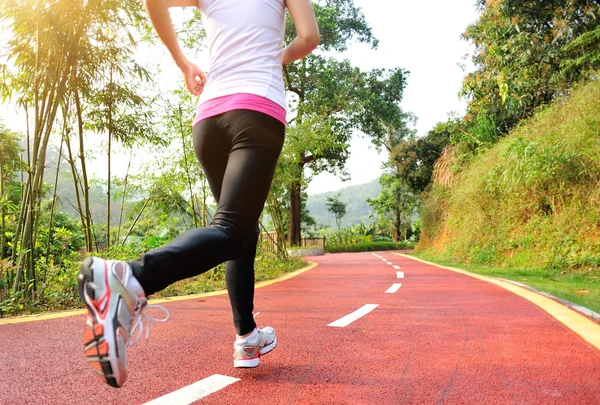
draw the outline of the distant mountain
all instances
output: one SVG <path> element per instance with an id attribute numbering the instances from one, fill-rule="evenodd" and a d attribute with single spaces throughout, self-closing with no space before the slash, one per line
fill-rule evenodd
<path id="1" fill-rule="evenodd" d="M 351 186 L 335 192 L 329 192 L 307 196 L 307 207 L 312 217 L 316 220 L 318 225 L 328 226 L 334 228 L 336 227 L 335 219 L 334 215 L 327 210 L 326 202 L 328 197 L 333 197 L 339 193 L 341 201 L 347 204 L 346 209 L 346 213 L 341 222 L 343 228 L 353 225 L 358 224 L 362 221 L 366 223 L 374 221 L 369 216 L 373 214 L 373 209 L 365 202 L 369 198 L 373 199 L 377 197 L 382 189 L 378 178 L 366 184 Z"/>

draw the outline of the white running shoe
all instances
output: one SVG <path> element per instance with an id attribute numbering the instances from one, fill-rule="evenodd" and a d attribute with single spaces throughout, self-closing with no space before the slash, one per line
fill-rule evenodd
<path id="1" fill-rule="evenodd" d="M 122 387 L 127 378 L 126 363 L 126 354 L 127 346 L 134 346 L 139 340 L 143 331 L 142 317 L 146 318 L 148 325 L 147 338 L 150 330 L 150 321 L 166 322 L 170 315 L 165 308 L 157 306 L 148 306 L 143 289 L 133 275 L 131 268 L 127 263 L 119 261 L 109 261 L 94 257 L 88 257 L 82 264 L 78 280 L 79 292 L 88 312 L 88 316 L 84 331 L 84 345 L 85 355 L 89 364 L 106 383 L 116 388 Z M 165 319 L 157 319 L 143 313 L 144 308 L 155 307 L 165 311 L 166 315 Z M 133 333 L 136 328 L 140 328 L 135 338 L 131 339 Z"/>
<path id="2" fill-rule="evenodd" d="M 236 340 L 234 344 L 234 368 L 252 368 L 257 367 L 260 363 L 260 357 L 270 352 L 276 347 L 277 341 L 275 331 L 272 327 L 265 327 L 262 329 L 256 329 L 251 335 L 244 339 Z"/>

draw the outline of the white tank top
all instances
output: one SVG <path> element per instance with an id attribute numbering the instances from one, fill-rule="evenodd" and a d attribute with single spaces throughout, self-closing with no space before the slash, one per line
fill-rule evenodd
<path id="1" fill-rule="evenodd" d="M 202 11 L 209 47 L 209 65 L 207 82 L 199 102 L 200 104 L 215 98 L 240 93 L 246 93 L 261 96 L 269 99 L 285 108 L 286 104 L 282 67 L 282 58 L 285 24 L 285 0 L 198 0 Z"/>

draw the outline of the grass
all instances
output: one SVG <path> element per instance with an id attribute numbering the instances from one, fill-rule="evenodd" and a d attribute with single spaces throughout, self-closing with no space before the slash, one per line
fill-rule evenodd
<path id="1" fill-rule="evenodd" d="M 338 244 L 326 246 L 326 252 L 329 253 L 361 252 L 384 251 L 389 250 L 403 250 L 412 249 L 415 247 L 415 243 L 409 242 L 359 242 L 361 243 Z"/>
<path id="2" fill-rule="evenodd" d="M 582 272 L 550 270 L 541 268 L 519 268 L 491 267 L 470 265 L 442 259 L 427 252 L 415 252 L 411 255 L 421 259 L 483 275 L 501 278 L 522 283 L 552 295 L 569 301 L 600 313 L 600 271 L 594 272 Z"/>
<path id="3" fill-rule="evenodd" d="M 421 213 L 422 236 L 417 250 L 426 252 L 430 260 L 462 267 L 475 272 L 514 280 L 600 312 L 600 123 L 600 78 L 583 85 L 576 86 L 570 95 L 556 101 L 519 126 L 488 149 L 467 161 L 457 152 L 448 159 L 454 181 L 447 184 L 435 183 L 426 196 Z"/>

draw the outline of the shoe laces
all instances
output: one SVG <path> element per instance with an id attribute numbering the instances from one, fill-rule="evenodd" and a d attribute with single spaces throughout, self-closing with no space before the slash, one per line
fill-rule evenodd
<path id="1" fill-rule="evenodd" d="M 137 333 L 134 338 L 129 341 L 129 346 L 135 346 L 141 338 L 144 327 L 143 319 L 145 319 L 147 324 L 146 337 L 147 341 L 149 338 L 152 322 L 159 322 L 163 323 L 168 321 L 170 318 L 170 313 L 165 307 L 158 305 L 147 305 L 147 298 L 142 298 L 138 303 L 138 305 L 134 313 L 136 319 L 134 320 L 135 324 L 131 331 L 130 337 L 131 335 L 132 337 L 137 329 Z M 164 318 L 156 318 L 144 311 L 150 309 L 158 309 L 165 312 Z"/>

